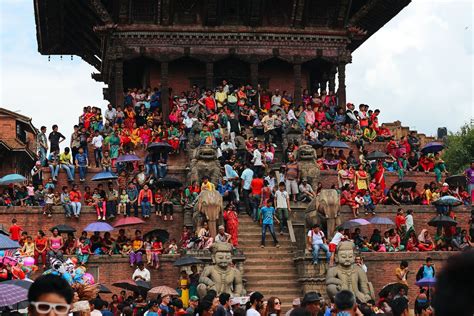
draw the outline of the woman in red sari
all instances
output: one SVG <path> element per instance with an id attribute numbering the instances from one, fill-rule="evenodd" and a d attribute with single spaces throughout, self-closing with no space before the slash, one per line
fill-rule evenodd
<path id="1" fill-rule="evenodd" d="M 386 187 L 385 182 L 384 173 L 385 169 L 384 169 L 382 161 L 379 161 L 378 163 L 377 170 L 375 173 L 374 178 L 376 185 L 379 185 L 382 192 L 384 191 Z"/>
<path id="2" fill-rule="evenodd" d="M 234 206 L 232 204 L 228 209 L 224 211 L 223 217 L 226 222 L 226 230 L 231 236 L 231 242 L 234 247 L 238 247 L 238 232 L 239 222 L 237 213 Z"/>

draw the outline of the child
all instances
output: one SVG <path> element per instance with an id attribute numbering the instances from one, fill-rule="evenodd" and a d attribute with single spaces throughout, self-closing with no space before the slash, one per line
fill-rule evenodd
<path id="1" fill-rule="evenodd" d="M 51 178 L 49 178 L 47 183 L 46 183 L 44 187 L 47 190 L 49 190 L 51 187 L 54 191 L 55 187 L 55 184 L 53 183 L 53 179 Z"/>
<path id="2" fill-rule="evenodd" d="M 85 186 L 84 199 L 85 204 L 89 206 L 93 206 L 94 204 L 93 198 L 91 193 L 90 188 L 89 186 Z"/>
<path id="3" fill-rule="evenodd" d="M 63 186 L 62 189 L 62 191 L 60 197 L 61 203 L 64 209 L 66 217 L 69 218 L 72 216 L 72 209 L 71 202 L 67 186 Z"/>
<path id="4" fill-rule="evenodd" d="M 91 251 L 91 247 L 90 243 L 86 243 L 86 238 L 82 236 L 81 236 L 78 243 L 77 250 L 77 257 L 81 265 L 85 265 L 88 261 L 89 257 L 90 254 L 94 254 Z"/>
<path id="5" fill-rule="evenodd" d="M 168 214 L 170 217 L 170 221 L 174 220 L 173 219 L 173 204 L 171 201 L 171 199 L 172 195 L 170 190 L 168 189 L 167 188 L 163 196 L 163 204 L 162 202 L 164 217 L 164 221 L 167 221 L 168 219 Z"/>
<path id="6" fill-rule="evenodd" d="M 161 240 L 160 242 L 156 236 L 152 238 L 152 244 L 151 253 L 152 257 L 151 261 L 152 267 L 156 268 L 154 269 L 159 269 L 160 265 L 159 260 L 159 256 L 162 252 L 163 250 L 163 246 Z"/>
<path id="7" fill-rule="evenodd" d="M 174 239 L 172 239 L 170 245 L 168 247 L 168 254 L 170 254 L 174 255 L 178 254 L 178 247 L 176 243 L 176 240 Z"/>
<path id="8" fill-rule="evenodd" d="M 46 213 L 48 217 L 52 217 L 52 208 L 54 204 L 54 193 L 52 188 L 49 188 L 47 193 L 45 196 L 45 205 L 43 208 L 43 215 L 46 215 Z"/>
<path id="9" fill-rule="evenodd" d="M 285 182 L 279 182 L 278 189 L 275 193 L 276 207 L 276 215 L 280 224 L 280 235 L 288 228 L 287 221 L 289 217 L 289 212 L 291 212 L 289 197 L 289 195 L 286 189 Z"/>
<path id="10" fill-rule="evenodd" d="M 143 247 L 145 250 L 147 262 L 147 265 L 151 265 L 152 257 L 152 248 L 151 237 L 147 237 L 145 241 L 144 242 Z"/>
<path id="11" fill-rule="evenodd" d="M 122 210 L 125 217 L 126 216 L 128 215 L 126 213 L 130 200 L 126 190 L 124 188 L 120 196 L 120 201 L 118 207 L 118 213 L 120 216 L 121 212 Z"/>
<path id="12" fill-rule="evenodd" d="M 357 192 L 355 199 L 355 206 L 353 209 L 353 214 L 356 219 L 360 213 L 358 211 L 360 207 L 364 205 L 364 197 L 363 197 L 361 192 Z"/>
<path id="13" fill-rule="evenodd" d="M 107 171 L 111 172 L 111 159 L 109 153 L 109 151 L 105 151 L 101 160 L 101 163 L 103 171 Z"/>
<path id="14" fill-rule="evenodd" d="M 53 201 L 55 206 L 57 206 L 61 205 L 61 200 L 59 192 L 54 192 L 54 194 Z"/>
<path id="15" fill-rule="evenodd" d="M 364 201 L 365 215 L 368 215 L 369 211 L 370 213 L 371 211 L 372 215 L 375 215 L 375 206 L 370 195 L 370 193 L 368 190 L 364 193 L 366 194 L 363 196 Z"/>
<path id="16" fill-rule="evenodd" d="M 98 216 L 98 220 L 105 220 L 106 216 L 106 210 L 105 203 L 102 198 L 97 188 L 94 190 L 92 197 L 94 207 L 95 205 L 97 216 Z"/>
<path id="17" fill-rule="evenodd" d="M 33 204 L 34 206 L 34 200 L 35 190 L 33 185 L 32 182 L 29 182 L 27 186 L 26 185 L 28 197 L 27 204 L 32 206 Z"/>
<path id="18" fill-rule="evenodd" d="M 155 200 L 155 211 L 156 215 L 161 217 L 162 215 L 162 210 L 163 196 L 159 187 L 156 191 L 154 198 Z"/>
<path id="19" fill-rule="evenodd" d="M 120 251 L 122 257 L 129 256 L 132 250 L 132 245 L 131 240 L 127 240 L 126 244 L 123 245 L 121 250 Z"/>
<path id="20" fill-rule="evenodd" d="M 35 244 L 34 244 L 31 236 L 28 236 L 27 235 L 26 240 L 21 250 L 22 255 L 28 257 L 34 257 L 35 248 Z"/>
<path id="21" fill-rule="evenodd" d="M 35 199 L 37 202 L 39 206 L 44 207 L 45 205 L 44 198 L 45 200 L 45 192 L 42 184 L 39 184 L 37 189 L 35 192 Z"/>

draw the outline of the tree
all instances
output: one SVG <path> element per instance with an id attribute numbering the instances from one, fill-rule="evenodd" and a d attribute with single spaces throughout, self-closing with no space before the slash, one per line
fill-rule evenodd
<path id="1" fill-rule="evenodd" d="M 446 162 L 448 171 L 452 174 L 456 174 L 461 173 L 466 169 L 467 169 L 471 162 L 474 158 L 474 125 L 466 124 L 461 127 L 459 132 L 454 133 L 450 133 L 447 137 L 446 143 L 447 147 L 444 153 L 443 158 Z"/>

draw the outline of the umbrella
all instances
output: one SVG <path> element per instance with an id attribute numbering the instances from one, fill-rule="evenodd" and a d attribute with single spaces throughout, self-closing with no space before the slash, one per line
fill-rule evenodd
<path id="1" fill-rule="evenodd" d="M 416 187 L 417 183 L 415 181 L 409 180 L 401 180 L 399 181 L 398 181 L 392 185 L 392 189 L 395 186 L 403 188 L 412 188 Z"/>
<path id="2" fill-rule="evenodd" d="M 0 285 L 0 307 L 10 306 L 21 302 L 27 300 L 28 290 L 18 285 L 2 282 Z"/>
<path id="3" fill-rule="evenodd" d="M 454 176 L 447 177 L 445 180 L 445 182 L 454 187 L 465 187 L 467 183 L 467 180 L 465 175 L 452 175 Z"/>
<path id="4" fill-rule="evenodd" d="M 142 280 L 138 280 L 137 282 L 136 280 L 136 283 L 138 287 L 140 290 L 141 291 L 145 291 L 145 292 L 149 291 L 151 287 L 149 283 Z"/>
<path id="5" fill-rule="evenodd" d="M 335 140 L 331 140 L 324 143 L 323 147 L 337 148 L 346 149 L 350 149 L 350 147 L 345 143 L 341 141 Z"/>
<path id="6" fill-rule="evenodd" d="M 441 151 L 445 147 L 443 143 L 437 142 L 431 142 L 422 147 L 421 152 L 425 154 L 430 153 L 435 153 Z"/>
<path id="7" fill-rule="evenodd" d="M 116 162 L 131 162 L 138 161 L 142 160 L 137 156 L 132 154 L 124 154 L 126 155 L 122 155 L 117 158 Z"/>
<path id="8" fill-rule="evenodd" d="M 372 224 L 377 225 L 394 225 L 394 223 L 390 218 L 382 217 L 374 217 L 370 219 L 369 218 L 369 222 Z"/>
<path id="9" fill-rule="evenodd" d="M 433 202 L 433 204 L 437 205 L 452 206 L 463 204 L 461 203 L 463 202 L 453 196 L 447 195 Z"/>
<path id="10" fill-rule="evenodd" d="M 129 290 L 135 292 L 140 292 L 140 289 L 135 281 L 131 280 L 122 280 L 124 281 L 119 281 L 112 284 L 114 286 L 122 289 Z"/>
<path id="11" fill-rule="evenodd" d="M 9 236 L 9 234 L 5 229 L 4 225 L 2 224 L 0 224 L 0 234 L 2 234 L 6 236 Z"/>
<path id="12" fill-rule="evenodd" d="M 323 143 L 318 139 L 310 141 L 307 143 L 313 147 L 313 148 L 318 149 L 316 148 L 321 148 L 323 145 Z"/>
<path id="13" fill-rule="evenodd" d="M 128 217 L 122 218 L 116 221 L 113 225 L 113 227 L 117 228 L 118 227 L 128 226 L 141 224 L 145 223 L 143 220 L 137 217 L 136 217 L 130 216 L 132 217 Z"/>
<path id="14" fill-rule="evenodd" d="M 107 171 L 103 171 L 103 172 L 98 173 L 92 177 L 91 181 L 103 181 L 114 180 L 118 178 L 119 177 L 115 174 L 111 172 Z"/>
<path id="15" fill-rule="evenodd" d="M 183 184 L 178 179 L 170 177 L 166 177 L 164 178 L 160 178 L 156 183 L 157 187 L 164 188 L 178 188 L 182 186 Z"/>
<path id="16" fill-rule="evenodd" d="M 152 237 L 151 238 L 156 236 L 158 239 L 159 240 L 164 243 L 165 242 L 169 239 L 169 233 L 165 230 L 159 229 L 155 229 L 144 234 L 143 238 L 145 241 L 148 237 Z"/>
<path id="17" fill-rule="evenodd" d="M 349 229 L 354 228 L 360 226 L 369 225 L 372 223 L 362 218 L 357 218 L 359 219 L 355 219 L 349 220 L 345 222 L 341 225 L 344 229 Z"/>
<path id="18" fill-rule="evenodd" d="M 187 266 L 195 264 L 200 264 L 203 262 L 199 259 L 191 256 L 185 256 L 176 260 L 173 264 L 175 266 L 181 267 L 182 266 Z"/>
<path id="19" fill-rule="evenodd" d="M 102 222 L 95 222 L 88 224 L 86 228 L 84 228 L 84 231 L 91 232 L 108 232 L 113 230 L 114 228 L 110 225 L 108 223 Z"/>
<path id="20" fill-rule="evenodd" d="M 8 236 L 2 235 L 0 235 L 0 250 L 9 250 L 16 249 L 20 248 L 19 242 L 11 240 Z"/>
<path id="21" fill-rule="evenodd" d="M 408 286 L 402 283 L 394 282 L 396 283 L 390 283 L 385 285 L 380 291 L 378 295 L 380 296 L 378 297 L 385 297 L 390 293 L 394 294 L 398 294 L 402 288 L 404 288 L 407 294 L 408 292 Z"/>
<path id="22" fill-rule="evenodd" d="M 0 179 L 0 185 L 5 185 L 19 183 L 26 181 L 27 179 L 23 176 L 19 174 L 8 174 L 1 178 Z"/>
<path id="23" fill-rule="evenodd" d="M 436 283 L 436 278 L 432 277 L 426 277 L 419 280 L 415 283 L 417 286 L 424 287 L 431 287 L 435 285 Z"/>
<path id="24" fill-rule="evenodd" d="M 159 294 L 162 296 L 168 295 L 173 296 L 177 296 L 178 294 L 176 290 L 170 287 L 166 286 L 157 286 L 159 287 L 155 287 L 148 291 L 149 294 Z"/>
<path id="25" fill-rule="evenodd" d="M 173 148 L 170 144 L 163 142 L 156 142 L 148 145 L 147 150 L 151 152 L 170 152 L 174 149 Z"/>
<path id="26" fill-rule="evenodd" d="M 50 229 L 51 233 L 54 229 L 56 229 L 60 232 L 58 233 L 72 233 L 76 232 L 76 229 L 68 225 L 64 224 L 60 224 L 55 226 Z"/>
<path id="27" fill-rule="evenodd" d="M 452 226 L 456 226 L 457 224 L 456 220 L 455 220 L 448 216 L 440 214 L 433 218 L 428 222 L 428 225 L 436 227 L 442 226 L 443 227 Z"/>
<path id="28" fill-rule="evenodd" d="M 367 161 L 368 160 L 374 160 L 385 159 L 389 157 L 388 155 L 382 152 L 378 151 L 374 151 L 370 153 L 366 156 Z"/>
<path id="29" fill-rule="evenodd" d="M 99 284 L 99 293 L 112 293 L 109 288 L 102 284 Z"/>
<path id="30" fill-rule="evenodd" d="M 2 282 L 1 284 L 10 284 L 21 287 L 27 290 L 30 288 L 33 283 L 33 281 L 28 279 L 24 279 L 26 280 L 10 280 Z"/>

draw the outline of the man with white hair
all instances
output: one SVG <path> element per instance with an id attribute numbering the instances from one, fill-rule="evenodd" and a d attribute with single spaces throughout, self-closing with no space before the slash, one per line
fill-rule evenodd
<path id="1" fill-rule="evenodd" d="M 225 232 L 225 229 L 223 225 L 220 225 L 218 228 L 218 233 L 215 238 L 215 242 L 223 242 L 227 243 L 230 241 L 231 237 L 231 235 Z"/>

